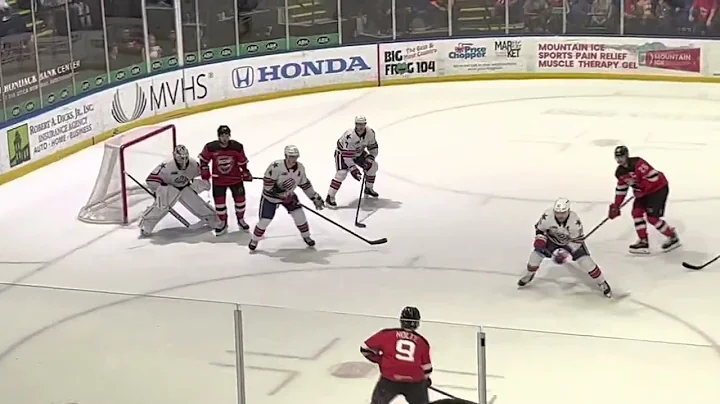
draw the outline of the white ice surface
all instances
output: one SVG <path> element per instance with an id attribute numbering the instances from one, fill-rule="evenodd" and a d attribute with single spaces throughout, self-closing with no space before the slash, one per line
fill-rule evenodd
<path id="1" fill-rule="evenodd" d="M 0 226 L 4 234 L 0 257 L 0 282 L 194 298 L 294 308 L 278 309 L 244 306 L 249 403 L 309 402 L 358 404 L 367 402 L 373 378 L 343 379 L 329 375 L 338 363 L 362 361 L 356 347 L 370 333 L 395 322 L 374 318 L 313 313 L 309 309 L 393 316 L 407 303 L 419 306 L 425 319 L 483 326 L 488 333 L 488 385 L 496 403 L 717 403 L 720 399 L 719 296 L 720 265 L 691 273 L 680 266 L 681 261 L 702 262 L 720 252 L 718 172 L 720 88 L 711 85 L 592 81 L 499 81 L 368 89 L 298 97 L 234 107 L 176 120 L 180 141 L 196 154 L 221 123 L 229 125 L 248 151 L 253 172 L 259 176 L 270 161 L 281 158 L 284 145 L 296 143 L 316 189 L 324 196 L 334 172 L 333 143 L 357 114 L 365 114 L 378 133 L 380 171 L 376 185 L 381 199 L 366 202 L 361 213 L 368 227 L 360 232 L 370 238 L 389 237 L 387 245 L 371 248 L 311 215 L 308 219 L 318 244 L 316 251 L 306 250 L 289 217 L 280 210 L 257 254 L 247 254 L 248 236 L 231 225 L 231 233 L 219 239 L 208 233 L 186 233 L 168 216 L 155 239 L 140 240 L 137 228 L 83 224 L 74 219 L 91 192 L 103 150 L 99 145 L 0 187 Z M 19 286 L 0 287 L 0 403 L 44 404 L 49 403 L 232 403 L 235 398 L 233 305 L 117 296 Z M 588 245 L 612 286 L 632 293 L 624 300 L 607 301 L 568 268 L 549 267 L 530 288 L 519 291 L 514 284 L 523 270 L 532 242 L 532 225 L 555 197 L 569 197 L 589 229 L 603 218 L 614 191 L 612 147 L 622 142 L 666 173 L 672 185 L 666 219 L 679 230 L 684 246 L 668 254 L 630 258 L 625 247 L 635 239 L 629 212 L 598 230 Z M 462 397 L 475 398 L 475 327 L 425 324 L 422 329 L 433 343 L 437 384 Z M 351 228 L 359 184 L 348 178 L 337 197 L 344 209 L 323 212 Z M 248 184 L 248 222 L 256 223 L 260 183 Z M 651 229 L 651 242 L 656 249 L 662 238 Z"/>

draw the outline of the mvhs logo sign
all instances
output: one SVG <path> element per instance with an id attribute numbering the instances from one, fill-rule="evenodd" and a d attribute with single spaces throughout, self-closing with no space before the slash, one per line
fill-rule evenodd
<path id="1" fill-rule="evenodd" d="M 242 67 L 235 68 L 232 73 L 233 86 L 237 89 L 250 88 L 254 83 L 254 70 L 252 66 L 240 66 Z"/>

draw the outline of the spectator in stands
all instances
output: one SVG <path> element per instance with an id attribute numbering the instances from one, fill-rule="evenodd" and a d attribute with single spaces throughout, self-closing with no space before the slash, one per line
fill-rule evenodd
<path id="1" fill-rule="evenodd" d="M 619 29 L 619 24 L 615 23 L 616 19 L 615 18 L 616 14 L 614 5 L 612 4 L 612 0 L 594 0 L 591 5 L 590 14 L 591 15 L 589 25 L 596 28 L 602 28 L 604 32 L 613 32 Z"/>
<path id="2" fill-rule="evenodd" d="M 552 10 L 548 0 L 526 0 L 524 7 L 524 12 L 526 29 L 530 33 L 547 33 L 547 23 L 551 15 Z"/>
<path id="3" fill-rule="evenodd" d="M 694 34 L 707 34 L 713 23 L 717 10 L 717 0 L 694 0 L 689 12 L 689 20 L 692 24 L 692 29 Z"/>

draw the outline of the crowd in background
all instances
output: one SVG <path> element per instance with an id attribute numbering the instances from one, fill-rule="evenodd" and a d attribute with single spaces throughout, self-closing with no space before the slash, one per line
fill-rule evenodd
<path id="1" fill-rule="evenodd" d="M 178 63 L 200 63 L 213 56 L 204 54 L 210 50 L 223 49 L 222 57 L 243 56 L 238 45 L 317 35 L 336 36 L 341 43 L 370 43 L 395 39 L 406 40 L 451 36 L 456 37 L 514 35 L 578 34 L 705 37 L 718 35 L 717 0 L 361 0 L 224 0 L 0 0 L 0 80 L 3 89 L 1 123 L 47 105 L 117 81 L 178 67 Z"/>

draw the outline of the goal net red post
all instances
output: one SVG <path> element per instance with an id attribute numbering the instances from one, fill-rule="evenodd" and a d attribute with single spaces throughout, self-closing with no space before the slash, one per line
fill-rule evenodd
<path id="1" fill-rule="evenodd" d="M 88 200 L 78 214 L 78 219 L 86 223 L 101 224 L 127 224 L 138 218 L 152 199 L 143 189 L 127 178 L 126 172 L 144 185 L 147 175 L 159 164 L 170 157 L 177 142 L 177 133 L 174 125 L 164 125 L 162 126 L 147 126 L 136 128 L 110 139 L 105 143 L 103 157 L 94 187 Z"/>

